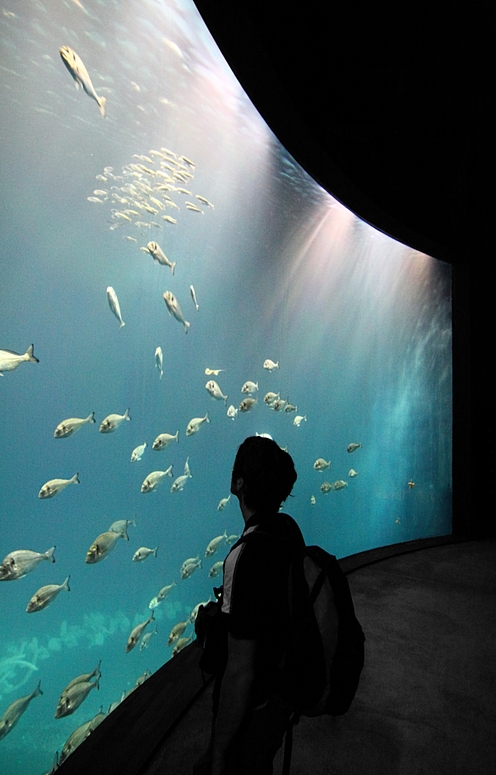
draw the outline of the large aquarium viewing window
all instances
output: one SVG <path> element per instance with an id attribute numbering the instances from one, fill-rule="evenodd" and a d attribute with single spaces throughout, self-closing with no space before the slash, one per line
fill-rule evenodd
<path id="1" fill-rule="evenodd" d="M 7 0 L 0 13 L 1 155 L 0 373 L 1 437 L 0 649 L 0 769 L 3 775 L 38 775 L 48 770 L 74 729 L 108 708 L 193 638 L 194 610 L 222 581 L 222 562 L 243 526 L 237 503 L 229 495 L 231 466 L 237 447 L 248 435 L 268 434 L 293 456 L 299 478 L 284 508 L 299 522 L 306 540 L 342 557 L 375 547 L 451 533 L 451 266 L 395 241 L 362 221 L 315 183 L 280 144 L 246 96 L 216 46 L 191 0 Z M 72 679 L 89 673 L 82 693 L 73 693 L 74 713 L 61 695 Z M 136 645 L 129 641 L 132 630 L 145 622 Z"/>

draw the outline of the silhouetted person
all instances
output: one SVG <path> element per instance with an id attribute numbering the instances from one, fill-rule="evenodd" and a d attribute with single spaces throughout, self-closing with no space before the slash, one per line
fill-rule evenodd
<path id="1" fill-rule="evenodd" d="M 249 437 L 240 445 L 234 463 L 231 482 L 231 493 L 237 497 L 245 524 L 241 538 L 232 548 L 224 564 L 224 579 L 220 620 L 225 629 L 227 655 L 224 660 L 225 665 L 217 674 L 214 692 L 212 734 L 209 753 L 195 768 L 194 773 L 216 775 L 266 775 L 271 772 L 274 755 L 282 743 L 291 710 L 271 695 L 271 686 L 288 637 L 290 590 L 289 586 L 291 547 L 303 547 L 304 543 L 299 527 L 291 517 L 278 511 L 290 493 L 297 477 L 292 458 L 272 440 L 264 437 Z"/>

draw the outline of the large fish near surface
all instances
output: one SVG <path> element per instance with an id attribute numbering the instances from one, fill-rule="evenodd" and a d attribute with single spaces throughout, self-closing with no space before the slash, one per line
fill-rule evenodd
<path id="1" fill-rule="evenodd" d="M 163 297 L 169 312 L 177 321 L 183 324 L 186 334 L 191 324 L 187 321 L 185 319 L 180 306 L 176 298 L 172 292 L 168 291 L 163 293 Z"/>
<path id="2" fill-rule="evenodd" d="M 32 699 L 43 694 L 40 681 L 31 694 L 19 698 L 10 704 L 0 719 L 0 740 L 4 738 L 15 726 L 27 708 Z"/>
<path id="3" fill-rule="evenodd" d="M 19 365 L 23 362 L 30 362 L 37 363 L 40 361 L 34 355 L 34 346 L 32 343 L 24 354 L 19 354 L 13 351 L 0 349 L 0 376 L 3 376 L 3 371 L 12 371 L 18 368 Z"/>
<path id="4" fill-rule="evenodd" d="M 106 98 L 98 96 L 95 90 L 85 66 L 79 56 L 68 46 L 62 46 L 59 50 L 62 60 L 70 73 L 75 83 L 76 89 L 82 87 L 88 96 L 95 100 L 98 105 L 102 117 L 105 117 L 106 109 Z"/>

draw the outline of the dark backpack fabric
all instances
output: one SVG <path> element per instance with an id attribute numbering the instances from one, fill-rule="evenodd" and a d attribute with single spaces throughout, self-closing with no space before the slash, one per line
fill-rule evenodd
<path id="1" fill-rule="evenodd" d="M 364 633 L 356 616 L 348 582 L 335 557 L 318 546 L 296 546 L 285 541 L 283 536 L 277 539 L 259 529 L 246 536 L 247 541 L 260 540 L 271 541 L 278 550 L 291 553 L 291 570 L 288 582 L 292 622 L 290 633 L 281 662 L 274 678 L 272 693 L 292 707 L 298 715 L 316 716 L 324 714 L 341 715 L 347 712 L 355 696 L 364 662 Z"/>

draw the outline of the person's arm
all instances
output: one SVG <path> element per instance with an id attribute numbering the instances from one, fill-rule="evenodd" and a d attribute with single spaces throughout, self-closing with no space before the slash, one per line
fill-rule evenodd
<path id="1" fill-rule="evenodd" d="M 211 775 L 225 775 L 229 747 L 246 716 L 251 704 L 255 683 L 256 656 L 258 645 L 258 640 L 237 638 L 229 633 L 228 638 L 228 656 L 226 668 L 222 680 L 218 711 L 213 727 L 212 736 L 212 766 Z"/>

